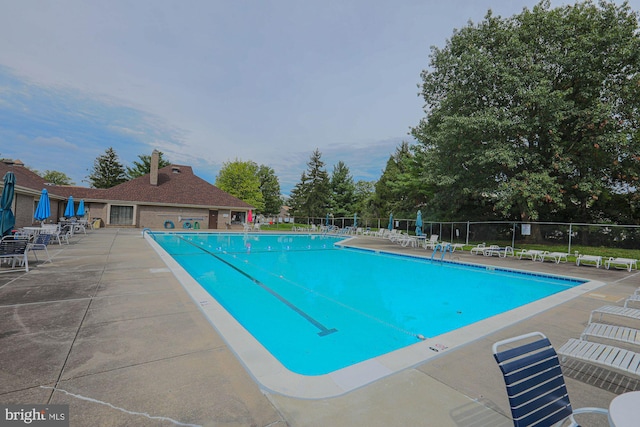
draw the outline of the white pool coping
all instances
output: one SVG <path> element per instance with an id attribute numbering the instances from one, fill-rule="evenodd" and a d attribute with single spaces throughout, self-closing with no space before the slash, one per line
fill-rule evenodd
<path id="1" fill-rule="evenodd" d="M 322 375 L 308 376 L 295 373 L 287 369 L 242 326 L 148 234 L 142 233 L 147 241 L 158 254 L 220 335 L 259 385 L 268 391 L 292 397 L 304 399 L 319 399 L 339 396 L 346 393 L 403 370 L 417 366 L 433 358 L 446 354 L 449 350 L 469 343 L 501 329 L 545 311 L 605 285 L 604 281 L 590 281 L 528 304 L 458 329 L 356 364 Z"/>

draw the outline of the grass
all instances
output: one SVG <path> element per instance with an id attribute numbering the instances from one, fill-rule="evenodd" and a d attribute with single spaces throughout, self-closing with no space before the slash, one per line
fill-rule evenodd
<path id="1" fill-rule="evenodd" d="M 617 257 L 621 258 L 640 259 L 640 249 L 626 249 L 606 247 L 601 246 L 597 247 L 578 245 L 571 245 L 571 254 L 567 257 L 569 261 L 575 261 L 577 257 L 575 255 L 576 252 L 585 255 L 598 255 L 603 257 L 603 261 L 610 257 L 617 258 Z M 516 244 L 516 252 L 522 249 L 537 250 L 542 250 L 552 252 L 567 252 L 568 246 L 565 244 Z M 494 244 L 499 244 L 502 246 L 511 245 L 511 242 L 492 243 Z M 476 245 L 469 245 L 464 248 L 469 250 Z"/>
<path id="2" fill-rule="evenodd" d="M 261 230 L 274 231 L 290 232 L 294 226 L 297 227 L 309 227 L 305 224 L 283 223 L 275 223 L 273 224 L 261 224 L 260 228 Z"/>

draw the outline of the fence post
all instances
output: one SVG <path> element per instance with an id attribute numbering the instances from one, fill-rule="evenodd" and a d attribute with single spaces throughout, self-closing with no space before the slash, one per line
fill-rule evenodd
<path id="1" fill-rule="evenodd" d="M 470 221 L 467 221 L 467 225 L 466 238 L 466 245 L 469 245 L 469 239 L 470 225 Z"/>

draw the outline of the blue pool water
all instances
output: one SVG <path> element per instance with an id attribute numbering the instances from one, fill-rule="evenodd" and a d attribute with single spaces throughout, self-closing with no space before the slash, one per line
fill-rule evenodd
<path id="1" fill-rule="evenodd" d="M 457 264 L 339 247 L 335 245 L 341 238 L 318 235 L 249 235 L 206 233 L 153 233 L 154 239 L 211 295 L 251 334 L 290 371 L 305 375 L 322 375 L 418 342 L 421 337 L 433 337 L 515 308 L 583 283 L 575 279 L 518 273 L 499 269 Z"/>

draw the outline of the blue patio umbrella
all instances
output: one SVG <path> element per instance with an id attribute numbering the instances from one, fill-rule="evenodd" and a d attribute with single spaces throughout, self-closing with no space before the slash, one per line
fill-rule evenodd
<path id="1" fill-rule="evenodd" d="M 353 227 L 357 227 L 357 213 L 354 213 L 354 223 Z"/>
<path id="2" fill-rule="evenodd" d="M 38 221 L 43 221 L 47 219 L 51 215 L 50 208 L 50 202 L 48 192 L 46 188 L 42 190 L 41 196 L 35 211 L 34 218 Z"/>
<path id="3" fill-rule="evenodd" d="M 389 219 L 388 229 L 391 230 L 393 229 L 393 215 L 391 212 Z"/>
<path id="4" fill-rule="evenodd" d="M 84 201 L 82 198 L 79 203 L 78 210 L 77 208 L 76 215 L 79 217 L 83 217 L 85 214 L 85 210 Z"/>
<path id="5" fill-rule="evenodd" d="M 0 233 L 2 236 L 9 235 L 15 224 L 15 218 L 11 208 L 13 200 L 15 188 L 15 176 L 13 172 L 7 172 L 4 177 L 4 184 L 2 194 L 0 201 Z"/>
<path id="6" fill-rule="evenodd" d="M 418 210 L 417 214 L 416 225 L 416 236 L 421 236 L 422 234 L 422 224 L 423 226 L 422 215 L 421 210 Z"/>
<path id="7" fill-rule="evenodd" d="M 68 218 L 75 216 L 73 196 L 69 196 L 68 202 L 64 213 L 64 216 Z"/>
<path id="8" fill-rule="evenodd" d="M 327 212 L 325 223 L 326 226 L 329 226 L 329 215 Z"/>

